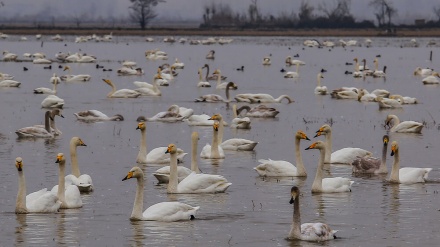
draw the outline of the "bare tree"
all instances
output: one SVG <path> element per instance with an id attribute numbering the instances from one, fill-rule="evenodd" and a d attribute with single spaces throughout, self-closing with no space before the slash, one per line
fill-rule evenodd
<path id="1" fill-rule="evenodd" d="M 351 1 L 352 0 L 334 0 L 334 2 L 333 6 L 328 7 L 325 1 L 324 3 L 319 5 L 318 8 L 320 10 L 325 14 L 330 21 L 339 21 L 343 19 L 345 17 L 351 17 L 350 9 Z"/>
<path id="2" fill-rule="evenodd" d="M 436 6 L 438 7 L 433 7 L 433 11 L 436 17 L 437 17 L 437 21 L 440 22 L 440 6 Z"/>
<path id="3" fill-rule="evenodd" d="M 131 9 L 130 16 L 130 18 L 135 22 L 139 23 L 139 26 L 140 24 L 142 30 L 144 30 L 149 22 L 157 16 L 157 15 L 154 10 L 154 7 L 160 2 L 165 2 L 165 0 L 131 0 L 129 1 L 133 4 L 128 8 Z"/>
<path id="4" fill-rule="evenodd" d="M 391 18 L 396 15 L 397 15 L 397 11 L 389 0 L 373 0 L 371 1 L 370 1 L 369 5 L 375 7 L 376 11 L 375 15 L 378 21 L 378 25 L 381 26 L 385 25 L 386 19 L 387 17 L 388 19 L 388 27 L 392 26 L 391 25 Z"/>
<path id="5" fill-rule="evenodd" d="M 305 22 L 309 21 L 313 19 L 313 15 L 314 7 L 309 5 L 308 2 L 303 0 L 301 3 L 301 4 L 298 15 L 300 22 Z"/>
<path id="6" fill-rule="evenodd" d="M 75 14 L 72 18 L 74 22 L 75 23 L 77 28 L 80 28 L 80 25 L 85 22 L 88 21 L 88 17 L 87 13 L 84 13 L 80 14 Z"/>
<path id="7" fill-rule="evenodd" d="M 258 22 L 261 18 L 259 11 L 258 6 L 257 0 L 251 0 L 251 4 L 249 5 L 248 12 L 250 19 L 251 22 Z"/>

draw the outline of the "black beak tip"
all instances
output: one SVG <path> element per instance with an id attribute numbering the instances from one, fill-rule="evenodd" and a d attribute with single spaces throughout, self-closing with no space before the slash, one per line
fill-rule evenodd
<path id="1" fill-rule="evenodd" d="M 294 201 L 293 197 L 292 197 L 289 202 L 291 204 L 295 203 L 294 202 Z"/>
<path id="2" fill-rule="evenodd" d="M 314 137 L 315 138 L 319 136 L 317 133 Z"/>
<path id="3" fill-rule="evenodd" d="M 311 141 L 307 136 L 306 139 L 306 140 Z"/>
<path id="4" fill-rule="evenodd" d="M 60 115 L 60 117 L 65 118 L 63 115 Z"/>

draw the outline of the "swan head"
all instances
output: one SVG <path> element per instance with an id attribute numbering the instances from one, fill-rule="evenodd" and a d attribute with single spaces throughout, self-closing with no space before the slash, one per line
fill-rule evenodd
<path id="1" fill-rule="evenodd" d="M 71 142 L 72 142 L 77 146 L 87 146 L 82 140 L 81 138 L 77 137 L 72 137 Z"/>
<path id="2" fill-rule="evenodd" d="M 142 169 L 136 166 L 135 168 L 134 166 L 122 180 L 123 181 L 133 178 L 143 177 L 143 173 Z"/>
<path id="3" fill-rule="evenodd" d="M 227 85 L 227 89 L 228 88 L 238 89 L 238 87 L 235 83 L 231 81 L 231 83 L 230 81 Z"/>
<path id="4" fill-rule="evenodd" d="M 63 71 L 70 70 L 70 67 L 69 66 L 65 66 L 63 69 Z"/>
<path id="5" fill-rule="evenodd" d="M 416 75 L 420 74 L 422 70 L 422 68 L 421 67 L 417 67 L 414 72 L 413 74 Z"/>
<path id="6" fill-rule="evenodd" d="M 222 121 L 222 115 L 218 113 L 219 114 L 213 114 L 215 115 L 211 116 L 212 117 L 207 120 L 213 120 Z"/>
<path id="7" fill-rule="evenodd" d="M 307 136 L 302 130 L 298 130 L 296 133 L 296 136 L 294 136 L 298 139 L 302 139 L 307 140 L 311 141 L 310 140 Z"/>
<path id="8" fill-rule="evenodd" d="M 199 140 L 199 136 L 198 132 L 194 131 L 194 133 L 193 131 L 191 137 L 192 139 L 193 140 Z"/>
<path id="9" fill-rule="evenodd" d="M 388 145 L 389 140 L 389 136 L 388 135 L 384 135 L 383 138 L 383 143 L 385 146 Z"/>
<path id="10" fill-rule="evenodd" d="M 62 114 L 60 109 L 56 108 L 55 110 L 54 108 L 51 112 L 52 119 L 54 116 L 58 116 L 64 118 L 64 116 Z"/>
<path id="11" fill-rule="evenodd" d="M 289 202 L 291 204 L 293 204 L 295 200 L 299 195 L 300 194 L 299 189 L 297 186 L 293 186 L 291 189 L 291 198 Z"/>
<path id="12" fill-rule="evenodd" d="M 392 114 L 388 115 L 387 116 L 387 117 L 385 121 L 385 125 L 388 126 L 390 126 L 391 122 L 394 118 L 398 118 L 397 117 L 396 115 L 390 115 Z"/>
<path id="13" fill-rule="evenodd" d="M 109 85 L 112 85 L 112 81 L 109 79 L 102 79 L 103 81 Z"/>
<path id="14" fill-rule="evenodd" d="M 136 130 L 139 129 L 142 131 L 146 129 L 146 125 L 145 122 L 139 122 L 137 127 Z"/>
<path id="15" fill-rule="evenodd" d="M 56 162 L 54 163 L 64 164 L 65 162 L 65 158 L 63 153 L 58 153 L 57 156 Z"/>
<path id="16" fill-rule="evenodd" d="M 354 58 L 353 61 L 358 62 L 358 58 Z"/>
<path id="17" fill-rule="evenodd" d="M 391 145 L 391 156 L 395 156 L 393 155 L 398 152 L 398 145 L 397 141 L 393 141 Z"/>
<path id="18" fill-rule="evenodd" d="M 305 150 L 316 149 L 320 149 L 320 150 L 325 148 L 325 143 L 321 141 L 316 141 L 318 142 L 315 142 L 305 149 Z"/>
<path id="19" fill-rule="evenodd" d="M 21 157 L 17 157 L 15 160 L 15 165 L 18 171 L 22 171 L 23 162 Z"/>
<path id="20" fill-rule="evenodd" d="M 324 124 L 324 125 L 320 127 L 318 131 L 316 131 L 316 133 L 315 137 L 322 136 L 320 135 L 325 135 L 330 132 L 331 132 L 331 128 L 328 124 Z"/>
<path id="21" fill-rule="evenodd" d="M 217 122 L 216 121 L 213 125 L 213 127 L 214 131 L 218 131 L 219 127 L 219 123 Z"/>
<path id="22" fill-rule="evenodd" d="M 169 144 L 165 153 L 168 153 L 173 154 L 177 153 L 177 148 L 175 144 Z"/>
<path id="23" fill-rule="evenodd" d="M 218 69 L 217 69 L 212 73 L 217 75 L 222 73 L 221 72 L 219 69 Z"/>
<path id="24" fill-rule="evenodd" d="M 138 122 L 143 122 L 147 121 L 147 120 L 145 116 L 140 116 L 135 120 Z M 136 129 L 137 129 L 140 127 L 138 126 Z"/>
<path id="25" fill-rule="evenodd" d="M 435 76 L 440 77 L 440 74 L 438 72 L 434 72 L 433 74 L 432 72 L 432 76 Z"/>
<path id="26" fill-rule="evenodd" d="M 124 121 L 124 117 L 120 114 L 115 114 L 117 115 L 113 115 L 115 116 L 113 117 L 115 121 Z"/>

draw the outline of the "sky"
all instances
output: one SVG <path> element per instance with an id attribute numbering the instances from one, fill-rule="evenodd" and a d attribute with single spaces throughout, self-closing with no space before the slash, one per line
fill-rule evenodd
<path id="1" fill-rule="evenodd" d="M 131 4 L 129 0 L 0 0 L 0 17 L 4 17 L 13 18 L 17 16 L 25 17 L 31 22 L 53 16 L 56 18 L 80 16 L 84 14 L 97 18 L 108 19 L 112 17 L 116 19 L 127 18 L 129 12 L 128 8 Z M 252 0 L 166 0 L 166 3 L 160 3 L 155 9 L 158 15 L 155 21 L 190 21 L 201 22 L 203 13 L 203 8 L 213 2 L 218 3 L 227 4 L 236 12 L 245 13 Z M 390 0 L 398 11 L 398 15 L 394 19 L 397 24 L 403 23 L 408 24 L 413 24 L 415 19 L 437 20 L 432 10 L 433 7 L 440 7 L 440 0 Z M 263 15 L 273 14 L 275 16 L 283 12 L 286 13 L 297 12 L 301 2 L 300 0 L 258 0 L 258 6 Z M 356 20 L 375 20 L 374 14 L 374 10 L 369 4 L 370 0 L 351 0 L 351 12 Z M 316 7 L 320 4 L 325 3 L 330 6 L 337 0 L 307 0 L 311 5 Z"/>

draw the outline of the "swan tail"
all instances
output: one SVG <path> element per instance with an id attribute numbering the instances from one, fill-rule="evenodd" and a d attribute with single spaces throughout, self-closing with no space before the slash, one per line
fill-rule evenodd
<path id="1" fill-rule="evenodd" d="M 430 172 L 432 171 L 432 168 L 424 168 L 425 174 L 424 173 L 423 177 L 425 181 L 428 177 L 429 173 Z"/>
<path id="2" fill-rule="evenodd" d="M 223 183 L 219 185 L 218 185 L 216 189 L 216 192 L 219 193 L 224 192 L 228 189 L 231 184 L 232 186 L 232 183 Z"/>
<path id="3" fill-rule="evenodd" d="M 169 181 L 169 175 L 166 174 L 154 173 L 153 172 L 154 178 L 155 176 L 158 181 L 158 183 L 168 183 Z"/>

